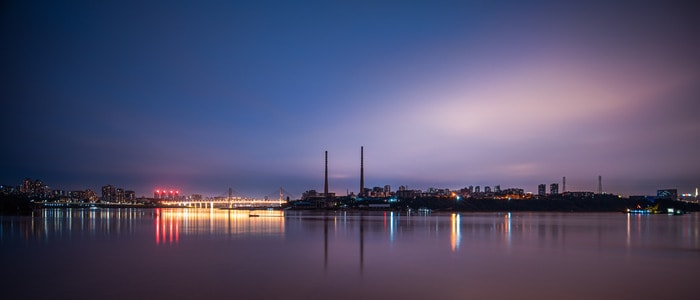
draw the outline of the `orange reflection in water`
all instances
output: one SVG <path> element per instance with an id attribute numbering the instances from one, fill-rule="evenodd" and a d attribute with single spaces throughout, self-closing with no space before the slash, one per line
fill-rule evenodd
<path id="1" fill-rule="evenodd" d="M 183 237 L 189 236 L 222 235 L 238 236 L 247 235 L 280 235 L 284 233 L 284 215 L 283 211 L 267 210 L 232 210 L 185 208 L 168 208 L 156 210 L 156 244 L 166 244 L 179 243 L 181 233 Z"/>
<path id="2" fill-rule="evenodd" d="M 454 212 L 451 216 L 451 248 L 453 252 L 457 251 L 459 248 L 461 240 L 461 218 L 460 214 L 454 214 Z"/>

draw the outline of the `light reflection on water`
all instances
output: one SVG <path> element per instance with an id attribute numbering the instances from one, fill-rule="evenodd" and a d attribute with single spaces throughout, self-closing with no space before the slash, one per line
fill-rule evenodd
<path id="1" fill-rule="evenodd" d="M 396 298 L 498 299 L 519 298 L 556 299 L 626 298 L 653 299 L 666 296 L 663 291 L 673 290 L 676 298 L 689 298 L 700 264 L 700 217 L 696 214 L 677 216 L 655 215 L 537 213 L 455 213 L 420 215 L 401 212 L 350 212 L 246 211 L 210 209 L 47 209 L 34 212 L 31 216 L 0 216 L 0 252 L 5 273 L 29 275 L 34 281 L 16 280 L 7 285 L 9 296 L 21 296 L 35 281 L 46 282 L 48 292 L 37 291 L 36 297 L 83 298 L 96 294 L 105 299 L 133 298 L 134 294 L 146 297 L 201 298 L 202 293 L 215 298 L 228 297 L 232 288 L 243 298 L 325 299 L 330 297 L 343 299 Z M 130 288 L 115 293 L 111 281 L 104 278 L 117 278 Z M 641 291 L 627 286 L 657 286 L 666 288 Z M 85 296 L 70 294 L 77 289 L 85 289 Z M 169 288 L 152 290 L 153 286 Z"/>
<path id="2" fill-rule="evenodd" d="M 254 211 L 209 209 L 155 209 L 155 244 L 168 243 L 179 243 L 180 235 L 187 236 L 224 235 L 235 237 L 245 235 L 268 236 L 282 236 L 284 232 L 284 213 L 280 211 L 268 210 Z"/>

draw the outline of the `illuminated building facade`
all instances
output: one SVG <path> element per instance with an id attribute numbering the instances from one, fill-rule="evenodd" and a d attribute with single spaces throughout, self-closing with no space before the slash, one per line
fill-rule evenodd
<path id="1" fill-rule="evenodd" d="M 678 194 L 677 189 L 660 189 L 662 190 L 657 190 L 657 199 L 664 199 L 677 200 L 678 198 Z"/>
<path id="2" fill-rule="evenodd" d="M 115 202 L 116 200 L 116 189 L 113 185 L 102 186 L 102 194 L 101 201 L 104 202 Z"/>

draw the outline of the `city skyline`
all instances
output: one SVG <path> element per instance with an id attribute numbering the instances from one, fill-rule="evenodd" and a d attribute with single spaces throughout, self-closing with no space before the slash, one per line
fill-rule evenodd
<path id="1" fill-rule="evenodd" d="M 360 146 L 364 146 L 365 187 L 406 185 L 418 189 L 433 187 L 461 188 L 467 185 L 521 187 L 536 194 L 539 184 L 559 183 L 566 176 L 568 190 L 597 191 L 598 176 L 602 176 L 604 192 L 628 195 L 653 195 L 657 189 L 672 188 L 691 193 L 700 183 L 700 163 L 695 154 L 700 145 L 700 59 L 700 19 L 686 2 L 639 1 L 633 5 L 603 1 L 505 1 L 496 3 L 476 1 L 355 2 L 349 3 L 302 2 L 265 4 L 260 2 L 198 3 L 151 2 L 147 3 L 63 3 L 22 1 L 5 4 L 0 13 L 0 63 L 0 93 L 4 106 L 1 113 L 4 146 L 0 148 L 0 184 L 14 184 L 29 176 L 66 190 L 98 188 L 110 184 L 134 190 L 145 197 L 160 187 L 175 187 L 184 192 L 211 195 L 224 194 L 230 186 L 243 195 L 262 196 L 282 186 L 296 195 L 308 189 L 323 190 L 323 152 L 328 151 L 329 191 L 340 195 L 360 189 Z"/>
<path id="2" fill-rule="evenodd" d="M 445 186 L 437 185 L 422 187 L 415 187 L 402 184 L 377 184 L 364 186 L 363 169 L 361 166 L 359 180 L 360 184 L 367 192 L 378 189 L 395 191 L 400 190 L 412 190 L 426 192 L 426 191 L 446 189 L 452 191 L 466 190 L 477 193 L 481 192 L 488 193 L 509 189 L 519 189 L 526 194 L 541 196 L 546 195 L 555 195 L 569 192 L 576 193 L 607 194 L 625 196 L 654 196 L 653 193 L 623 194 L 606 191 L 603 186 L 602 176 L 597 176 L 595 189 L 583 186 L 576 182 L 572 185 L 564 175 L 559 182 L 540 183 L 533 189 L 529 186 L 508 185 L 504 186 L 498 183 L 483 184 L 465 183 L 460 186 Z M 0 183 L 0 187 L 7 188 L 16 188 L 16 192 L 26 193 L 27 183 L 31 184 L 36 182 L 37 188 L 45 189 L 44 195 L 65 196 L 74 192 L 93 192 L 102 190 L 102 194 L 105 194 L 105 189 L 112 189 L 110 197 L 115 197 L 115 191 L 121 190 L 122 196 L 126 192 L 132 195 L 126 197 L 133 200 L 137 197 L 137 192 L 116 187 L 112 183 L 96 187 L 85 187 L 70 189 L 59 187 L 52 187 L 47 183 L 38 178 L 25 177 L 21 183 L 16 185 L 4 183 Z M 142 194 L 138 194 L 138 198 L 148 198 L 161 199 L 160 194 L 166 195 L 168 194 L 185 197 L 193 196 L 202 197 L 221 197 L 232 196 L 248 198 L 265 198 L 278 195 L 278 190 L 264 195 L 260 193 L 248 194 L 241 193 L 229 187 L 226 192 L 203 193 L 198 191 L 182 191 L 176 186 L 153 187 Z M 357 193 L 346 187 L 345 194 L 338 190 L 330 189 L 328 181 L 328 154 L 326 150 L 325 155 L 324 185 L 323 193 L 315 188 L 307 188 L 297 194 L 291 194 L 298 199 L 301 194 L 312 191 L 324 195 L 342 196 L 349 195 L 361 196 L 359 188 Z M 680 194 L 692 195 L 692 190 L 680 190 Z M 655 191 L 670 189 L 678 190 L 676 187 L 660 187 Z M 696 198 L 698 194 L 698 187 L 694 188 Z M 64 194 L 55 194 L 56 190 Z M 381 198 L 390 196 L 378 196 Z M 289 195 L 286 189 L 285 194 Z M 485 189 L 480 190 L 481 186 Z"/>

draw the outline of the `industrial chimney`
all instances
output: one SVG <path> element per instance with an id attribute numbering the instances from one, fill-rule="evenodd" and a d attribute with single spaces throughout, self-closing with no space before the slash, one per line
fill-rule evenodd
<path id="1" fill-rule="evenodd" d="M 329 194 L 328 187 L 328 151 L 325 151 L 325 173 L 324 192 L 324 197 L 328 197 L 328 192 Z"/>
<path id="2" fill-rule="evenodd" d="M 361 146 L 361 165 L 360 184 L 360 190 L 358 194 L 358 196 L 362 197 L 364 193 L 364 176 L 363 157 L 363 146 Z"/>

